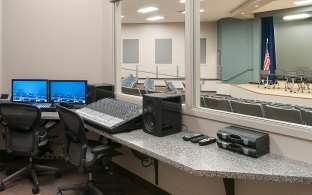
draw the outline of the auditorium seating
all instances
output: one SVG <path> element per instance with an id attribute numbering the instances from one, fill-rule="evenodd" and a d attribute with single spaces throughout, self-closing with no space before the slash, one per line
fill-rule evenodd
<path id="1" fill-rule="evenodd" d="M 136 96 L 142 96 L 141 90 L 138 88 L 132 88 L 126 87 L 122 87 L 122 93 Z"/>
<path id="2" fill-rule="evenodd" d="M 155 90 L 155 84 L 154 80 L 149 78 L 150 77 L 146 77 L 145 81 L 144 82 L 144 87 L 147 92 L 154 92 Z"/>
<path id="3" fill-rule="evenodd" d="M 300 124 L 304 124 L 301 114 L 301 112 L 297 109 L 293 107 L 285 106 L 277 106 L 265 105 L 266 111 L 266 118 L 278 120 Z"/>
<path id="4" fill-rule="evenodd" d="M 136 84 L 138 82 L 138 78 L 133 76 L 134 75 L 130 74 L 128 76 L 123 79 L 122 79 L 121 83 L 122 87 L 133 88 Z"/>
<path id="5" fill-rule="evenodd" d="M 222 98 L 218 97 L 204 97 L 204 100 L 207 108 L 209 108 L 219 110 L 225 111 L 232 112 L 232 109 L 231 104 L 229 99 L 228 101 L 228 99 L 224 97 L 225 98 L 221 97 Z"/>
<path id="6" fill-rule="evenodd" d="M 312 126 L 312 107 L 307 107 L 288 104 L 256 100 L 248 99 L 238 98 L 227 96 L 210 96 L 204 95 L 200 97 L 201 107 L 231 112 L 253 116 L 262 117 L 277 120 L 295 123 L 300 124 L 304 124 Z"/>
<path id="7" fill-rule="evenodd" d="M 231 104 L 233 111 L 234 112 L 236 113 L 248 115 L 260 117 L 264 117 L 264 111 L 263 107 L 261 103 L 252 102 L 248 102 L 233 100 L 231 100 Z"/>

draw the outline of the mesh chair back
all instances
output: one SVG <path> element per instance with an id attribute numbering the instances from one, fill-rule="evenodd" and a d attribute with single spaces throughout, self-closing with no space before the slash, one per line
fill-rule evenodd
<path id="1" fill-rule="evenodd" d="M 312 71 L 310 70 L 306 70 L 308 71 L 304 71 L 304 77 L 306 78 L 306 82 L 311 83 L 312 83 Z"/>
<path id="2" fill-rule="evenodd" d="M 59 114 L 60 120 L 62 124 L 65 131 L 65 136 L 66 140 L 65 141 L 64 154 L 65 160 L 70 162 L 76 166 L 80 167 L 85 165 L 82 164 L 85 163 L 81 160 L 86 157 L 86 150 L 88 142 L 86 137 L 83 119 L 76 113 L 75 112 L 71 110 L 58 105 L 57 104 L 56 109 Z"/>
<path id="3" fill-rule="evenodd" d="M 243 114 L 260 117 L 264 117 L 264 112 L 262 104 L 258 103 L 252 103 L 254 102 L 247 103 L 249 102 L 236 101 L 232 100 L 234 101 L 231 101 L 231 105 L 233 110 L 233 112 Z"/>
<path id="4" fill-rule="evenodd" d="M 285 79 L 285 71 L 283 70 L 275 70 L 275 74 L 278 80 L 282 80 Z"/>
<path id="5" fill-rule="evenodd" d="M 303 124 L 303 121 L 301 113 L 299 110 L 292 107 L 286 106 L 279 106 L 265 105 L 265 114 L 267 118 L 278 120 L 295 123 L 302 124 Z"/>
<path id="6" fill-rule="evenodd" d="M 6 148 L 8 153 L 12 153 L 18 155 L 30 157 L 36 156 L 38 152 L 38 140 L 37 136 L 39 132 L 41 116 L 41 112 L 40 109 L 32 105 L 28 104 L 6 103 L 2 103 L 0 106 L 0 114 L 7 125 L 5 129 L 6 133 Z"/>
<path id="7" fill-rule="evenodd" d="M 298 75 L 297 71 L 287 71 L 286 74 L 286 76 L 292 78 L 296 78 Z"/>

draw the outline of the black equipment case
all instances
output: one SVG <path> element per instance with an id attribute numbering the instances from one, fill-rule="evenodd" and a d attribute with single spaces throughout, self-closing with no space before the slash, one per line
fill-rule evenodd
<path id="1" fill-rule="evenodd" d="M 233 126 L 229 126 L 218 130 L 217 135 L 220 140 L 218 142 L 218 146 L 222 148 L 223 148 L 243 154 L 249 156 L 256 158 L 264 155 L 268 153 L 269 153 L 269 135 L 265 133 L 255 131 L 238 127 Z"/>

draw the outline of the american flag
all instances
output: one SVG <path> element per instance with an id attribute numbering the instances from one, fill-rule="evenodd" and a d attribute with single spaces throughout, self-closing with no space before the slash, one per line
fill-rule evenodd
<path id="1" fill-rule="evenodd" d="M 271 63 L 270 61 L 270 57 L 268 49 L 268 40 L 267 38 L 266 45 L 266 49 L 264 61 L 263 68 L 263 70 L 268 70 L 269 72 Z"/>

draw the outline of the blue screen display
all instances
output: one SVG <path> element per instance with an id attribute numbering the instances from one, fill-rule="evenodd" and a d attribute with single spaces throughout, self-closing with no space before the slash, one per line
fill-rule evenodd
<path id="1" fill-rule="evenodd" d="M 85 81 L 56 81 L 49 80 L 50 86 L 50 101 L 55 103 L 76 104 L 85 104 L 86 102 L 86 92 L 87 82 Z"/>
<path id="2" fill-rule="evenodd" d="M 48 102 L 48 81 L 46 80 L 12 80 L 12 101 L 15 102 L 33 102 L 44 103 Z"/>

